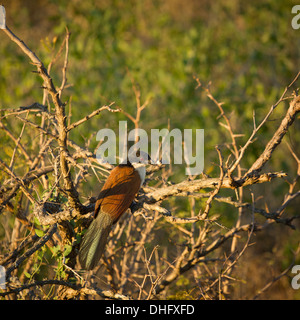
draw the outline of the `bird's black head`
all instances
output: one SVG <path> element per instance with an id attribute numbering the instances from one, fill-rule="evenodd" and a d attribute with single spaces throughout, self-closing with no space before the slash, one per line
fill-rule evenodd
<path id="1" fill-rule="evenodd" d="M 121 165 L 129 165 L 129 166 L 133 164 L 142 164 L 146 165 L 150 164 L 159 165 L 162 163 L 158 160 L 159 161 L 153 161 L 147 152 L 140 150 L 130 150 L 128 155 L 126 159 L 123 161 L 122 161 Z"/>
<path id="2" fill-rule="evenodd" d="M 151 163 L 151 157 L 147 154 L 149 153 L 139 150 L 135 151 L 133 151 L 128 154 L 128 160 L 130 163 L 134 163 L 149 164 Z"/>

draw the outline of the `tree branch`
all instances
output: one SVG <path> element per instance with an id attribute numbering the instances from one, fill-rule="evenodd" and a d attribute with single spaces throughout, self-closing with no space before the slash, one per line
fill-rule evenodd
<path id="1" fill-rule="evenodd" d="M 287 132 L 289 127 L 291 126 L 295 119 L 297 114 L 300 112 L 300 96 L 296 96 L 291 102 L 288 110 L 279 127 L 271 139 L 266 146 L 263 152 L 250 168 L 245 175 L 245 177 L 249 177 L 256 174 L 261 171 L 263 167 L 269 160 L 276 147 L 281 143 L 282 139 Z"/>
<path id="2" fill-rule="evenodd" d="M 33 64 L 37 67 L 38 73 L 44 81 L 44 86 L 49 93 L 52 99 L 53 103 L 55 107 L 55 115 L 57 123 L 58 135 L 58 142 L 60 150 L 60 166 L 64 183 L 64 188 L 68 196 L 69 203 L 72 208 L 80 213 L 82 211 L 83 207 L 79 199 L 79 195 L 74 186 L 71 176 L 70 170 L 68 164 L 67 158 L 69 154 L 67 146 L 67 129 L 66 122 L 65 109 L 64 105 L 60 99 L 60 95 L 56 90 L 52 80 L 43 64 L 37 56 L 29 49 L 25 43 L 21 40 L 7 27 L 3 31 L 9 36 L 11 40 L 15 42 L 21 49 L 31 60 Z"/>
<path id="3" fill-rule="evenodd" d="M 97 295 L 107 299 L 120 300 L 131 300 L 131 298 L 127 296 L 118 293 L 111 290 L 102 290 L 98 288 L 91 288 L 82 286 L 68 282 L 67 281 L 50 279 L 50 280 L 37 281 L 33 283 L 25 284 L 19 287 L 12 289 L 8 291 L 2 292 L 0 294 L 3 297 L 11 294 L 15 294 L 19 293 L 24 290 L 34 287 L 41 287 L 47 285 L 56 285 L 68 287 L 70 289 L 66 294 L 69 300 L 79 295 Z"/>

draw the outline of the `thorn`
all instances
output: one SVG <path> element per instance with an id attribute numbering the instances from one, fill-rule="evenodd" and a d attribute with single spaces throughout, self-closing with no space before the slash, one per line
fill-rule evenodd
<path id="1" fill-rule="evenodd" d="M 41 65 L 41 62 L 34 62 L 33 61 L 29 62 L 30 64 L 41 67 L 42 63 Z"/>

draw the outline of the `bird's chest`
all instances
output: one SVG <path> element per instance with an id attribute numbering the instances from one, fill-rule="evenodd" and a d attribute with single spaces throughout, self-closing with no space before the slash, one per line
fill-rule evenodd
<path id="1" fill-rule="evenodd" d="M 146 169 L 143 165 L 142 167 L 137 167 L 136 166 L 135 171 L 136 169 L 139 174 L 141 180 L 140 187 L 142 186 L 145 180 L 146 173 Z"/>

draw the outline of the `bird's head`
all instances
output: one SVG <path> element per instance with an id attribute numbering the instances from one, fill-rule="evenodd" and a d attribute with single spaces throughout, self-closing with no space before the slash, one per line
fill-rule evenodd
<path id="1" fill-rule="evenodd" d="M 131 150 L 128 155 L 126 159 L 121 163 L 124 164 L 132 164 L 134 167 L 139 166 L 145 166 L 149 164 L 155 165 L 159 165 L 162 163 L 158 160 L 159 161 L 153 161 L 147 152 L 140 150 L 135 150 L 133 151 Z"/>
<path id="2" fill-rule="evenodd" d="M 132 163 L 140 163 L 146 165 L 151 163 L 151 158 L 148 153 L 140 150 L 136 151 L 138 152 L 133 152 L 128 155 L 129 161 Z"/>

